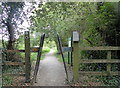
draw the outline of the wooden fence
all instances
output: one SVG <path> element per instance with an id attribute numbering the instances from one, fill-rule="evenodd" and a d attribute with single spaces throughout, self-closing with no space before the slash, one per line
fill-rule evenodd
<path id="1" fill-rule="evenodd" d="M 79 40 L 77 41 L 73 41 L 73 47 L 72 45 L 73 49 L 73 75 L 74 81 L 78 81 L 79 79 L 79 75 L 83 74 L 90 75 L 99 75 L 103 76 L 112 75 L 120 75 L 120 71 L 116 71 L 116 72 L 111 71 L 111 64 L 114 63 L 120 63 L 120 59 L 114 59 L 110 57 L 112 57 L 111 52 L 112 51 L 116 51 L 120 50 L 120 47 L 107 46 L 103 47 L 104 46 L 96 47 L 83 47 L 79 46 Z M 86 63 L 106 63 L 107 65 L 107 71 L 103 72 L 88 71 L 79 71 L 79 66 L 80 64 L 84 64 Z M 107 53 L 107 57 L 104 59 L 81 59 L 82 54 L 81 56 L 80 51 L 89 51 L 87 50 L 92 51 L 108 51 Z M 74 34 L 73 37 L 74 39 Z"/>
<path id="2" fill-rule="evenodd" d="M 33 48 L 35 47 L 31 48 L 30 47 L 30 35 L 28 30 L 27 32 L 26 30 L 24 39 L 25 43 L 25 50 L 3 50 L 3 52 L 12 53 L 20 52 L 21 53 L 25 53 L 25 62 L 3 62 L 2 65 L 15 66 L 21 66 L 25 65 L 25 72 L 24 73 L 10 74 L 4 73 L 6 74 L 2 74 L 2 76 L 25 76 L 25 82 L 29 83 L 31 78 L 30 79 L 31 74 L 30 76 L 31 72 L 31 63 L 30 58 L 31 52 L 38 52 L 39 48 Z"/>

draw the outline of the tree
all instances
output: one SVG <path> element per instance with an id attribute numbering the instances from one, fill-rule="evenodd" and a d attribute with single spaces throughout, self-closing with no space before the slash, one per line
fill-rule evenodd
<path id="1" fill-rule="evenodd" d="M 91 14 L 91 9 L 93 12 L 94 3 L 84 3 L 80 2 L 82 3 L 76 2 L 72 3 L 62 2 L 50 2 L 39 6 L 39 8 L 38 8 L 33 12 L 35 15 L 31 17 L 33 24 L 33 28 L 34 30 L 46 33 L 49 37 L 50 38 L 52 38 L 55 42 L 56 40 L 56 33 L 59 33 L 62 39 L 63 43 L 63 45 L 67 45 L 68 38 L 71 37 L 71 33 L 73 30 L 77 30 L 81 32 L 82 33 L 86 27 L 86 22 L 87 16 L 85 16 Z M 86 6 L 89 6 L 87 5 L 91 6 L 91 8 Z"/>
<path id="2" fill-rule="evenodd" d="M 16 37 L 16 35 L 14 35 L 18 32 L 17 28 L 20 23 L 21 25 L 22 19 L 23 18 L 21 18 L 23 10 L 24 4 L 23 2 L 4 2 L 6 3 L 2 3 L 2 20 L 1 21 L 3 33 L 3 37 L 7 35 L 8 35 L 8 43 L 6 48 L 9 49 L 14 49 L 14 45 Z"/>

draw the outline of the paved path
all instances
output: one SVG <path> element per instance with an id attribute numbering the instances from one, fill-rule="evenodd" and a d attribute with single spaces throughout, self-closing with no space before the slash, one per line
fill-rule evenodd
<path id="1" fill-rule="evenodd" d="M 66 84 L 66 80 L 65 82 L 66 78 L 64 69 L 64 65 L 58 61 L 56 57 L 54 55 L 54 51 L 53 50 L 51 51 L 47 54 L 46 53 L 45 59 L 41 61 L 38 74 L 37 79 L 37 83 L 33 84 L 36 86 L 65 86 Z"/>

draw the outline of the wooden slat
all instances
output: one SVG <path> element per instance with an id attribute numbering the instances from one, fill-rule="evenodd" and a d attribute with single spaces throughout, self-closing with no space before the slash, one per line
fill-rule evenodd
<path id="1" fill-rule="evenodd" d="M 11 53 L 21 52 L 25 52 L 25 50 L 20 50 L 17 49 L 13 50 L 3 50 L 4 52 Z M 38 52 L 38 48 L 32 48 L 31 47 L 30 52 Z"/>
<path id="2" fill-rule="evenodd" d="M 120 63 L 120 59 L 80 59 L 80 63 Z"/>
<path id="3" fill-rule="evenodd" d="M 4 62 L 3 65 L 24 65 L 26 63 L 24 62 Z"/>
<path id="4" fill-rule="evenodd" d="M 111 51 L 108 51 L 107 54 L 107 60 L 111 60 Z M 111 64 L 109 63 L 107 63 L 107 71 L 110 72 L 111 70 Z"/>
<path id="5" fill-rule="evenodd" d="M 17 50 L 4 50 L 4 52 L 10 53 L 21 52 L 25 52 L 25 50 L 19 50 L 15 49 Z"/>
<path id="6" fill-rule="evenodd" d="M 120 47 L 115 47 L 109 46 L 101 47 L 103 46 L 99 47 L 80 47 L 80 50 L 120 50 Z"/>
<path id="7" fill-rule="evenodd" d="M 80 50 L 120 50 L 120 47 L 112 47 L 110 46 L 106 47 L 108 46 L 102 47 L 103 46 L 99 47 L 80 47 Z M 19 50 L 15 49 L 17 50 L 4 50 L 2 51 L 10 53 L 21 52 L 25 52 L 25 50 Z M 29 51 L 34 52 L 38 52 L 38 47 L 34 48 L 30 48 L 32 49 Z"/>
<path id="8" fill-rule="evenodd" d="M 20 73 L 16 74 L 4 73 L 3 72 L 2 76 L 25 76 L 25 73 Z"/>
<path id="9" fill-rule="evenodd" d="M 112 72 L 108 73 L 109 72 L 97 72 L 85 71 L 79 71 L 79 74 L 86 75 L 97 75 L 106 76 L 110 74 L 111 75 L 120 75 L 120 71 L 116 72 Z"/>

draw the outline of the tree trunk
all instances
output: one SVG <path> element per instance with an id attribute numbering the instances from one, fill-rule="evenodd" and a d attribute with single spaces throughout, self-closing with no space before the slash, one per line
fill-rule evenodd
<path id="1" fill-rule="evenodd" d="M 12 24 L 10 19 L 8 19 L 6 24 L 9 36 L 8 44 L 7 45 L 7 49 L 12 50 L 14 49 L 15 38 L 14 37 L 14 31 L 13 24 Z M 8 56 L 7 60 L 10 61 L 16 61 L 15 58 L 15 53 L 8 53 L 7 56 Z"/>
<path id="2" fill-rule="evenodd" d="M 11 21 L 7 21 L 6 25 L 8 30 L 9 35 L 8 46 L 7 44 L 7 49 L 14 49 L 14 41 L 15 43 L 14 39 L 15 41 L 14 34 L 14 29 L 12 23 L 9 22 Z"/>

